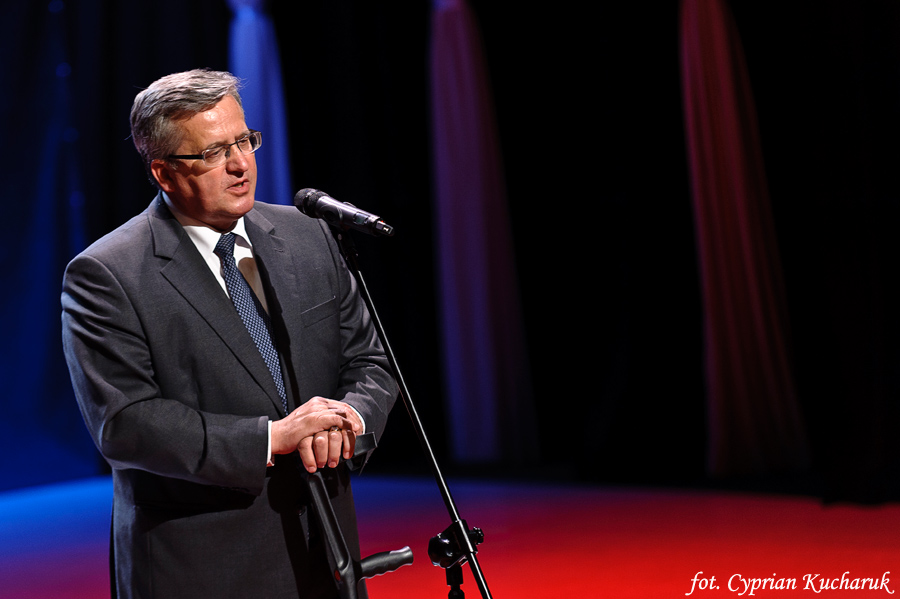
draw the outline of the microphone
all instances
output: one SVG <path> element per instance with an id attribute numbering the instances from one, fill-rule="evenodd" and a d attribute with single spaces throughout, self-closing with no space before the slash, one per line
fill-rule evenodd
<path id="1" fill-rule="evenodd" d="M 387 224 L 378 216 L 357 208 L 351 204 L 337 201 L 323 192 L 308 188 L 304 188 L 295 194 L 293 201 L 294 205 L 304 214 L 313 218 L 319 218 L 324 220 L 332 226 L 344 229 L 351 228 L 375 236 L 393 236 L 394 228 Z"/>

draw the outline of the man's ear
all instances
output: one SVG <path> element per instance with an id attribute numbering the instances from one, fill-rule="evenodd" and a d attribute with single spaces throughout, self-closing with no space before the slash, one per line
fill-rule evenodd
<path id="1" fill-rule="evenodd" d="M 151 174 L 156 181 L 158 186 L 166 193 L 171 193 L 174 187 L 172 176 L 172 167 L 165 160 L 153 160 L 150 165 L 150 170 Z"/>

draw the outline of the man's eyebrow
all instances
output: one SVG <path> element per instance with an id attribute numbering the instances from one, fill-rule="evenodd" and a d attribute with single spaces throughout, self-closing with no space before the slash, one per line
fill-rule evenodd
<path id="1" fill-rule="evenodd" d="M 213 142 L 203 149 L 203 151 L 212 149 L 228 145 L 232 145 L 233 142 L 217 141 L 218 142 Z M 247 136 L 251 133 L 251 129 L 246 129 L 235 137 L 235 141 Z"/>

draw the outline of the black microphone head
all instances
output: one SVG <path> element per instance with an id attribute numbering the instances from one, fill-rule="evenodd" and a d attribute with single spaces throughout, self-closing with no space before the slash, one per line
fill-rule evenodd
<path id="1" fill-rule="evenodd" d="M 331 226 L 344 229 L 352 228 L 373 235 L 393 236 L 393 228 L 385 223 L 380 217 L 359 209 L 347 202 L 339 202 L 324 192 L 309 188 L 304 188 L 295 194 L 293 203 L 302 213 L 310 217 L 324 220 Z"/>
<path id="2" fill-rule="evenodd" d="M 310 208 L 311 208 L 310 202 L 318 198 L 323 193 L 311 188 L 304 188 L 296 193 L 293 200 L 293 204 L 303 213 L 309 216 L 316 218 L 316 216 Z"/>

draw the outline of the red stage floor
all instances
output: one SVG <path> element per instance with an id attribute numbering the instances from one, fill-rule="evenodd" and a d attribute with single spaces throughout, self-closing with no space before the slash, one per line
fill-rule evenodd
<path id="1" fill-rule="evenodd" d="M 454 497 L 469 524 L 484 529 L 486 538 L 478 556 L 493 596 L 498 599 L 616 598 L 735 597 L 890 597 L 900 588 L 900 506 L 822 506 L 813 499 L 699 491 L 684 491 L 451 481 Z M 103 478 L 0 494 L 0 599 L 107 598 L 107 554 L 110 481 Z M 428 539 L 449 524 L 442 502 L 431 480 L 362 477 L 356 486 L 364 554 L 412 546 L 416 563 L 368 582 L 372 599 L 438 598 L 448 596 L 443 571 L 431 565 L 426 554 Z M 467 567 L 464 589 L 468 598 L 480 597 Z"/>

